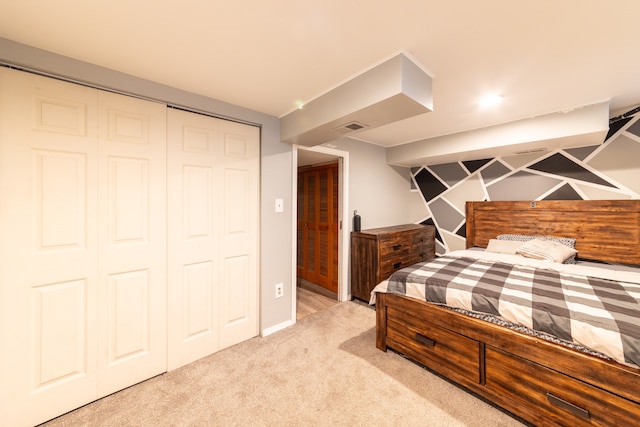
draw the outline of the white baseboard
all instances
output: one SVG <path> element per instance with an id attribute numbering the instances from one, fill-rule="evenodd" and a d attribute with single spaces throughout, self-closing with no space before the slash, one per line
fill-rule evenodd
<path id="1" fill-rule="evenodd" d="M 262 330 L 260 336 L 265 337 L 279 331 L 291 326 L 295 324 L 295 320 L 289 320 L 284 322 L 283 322 L 268 328 Z"/>

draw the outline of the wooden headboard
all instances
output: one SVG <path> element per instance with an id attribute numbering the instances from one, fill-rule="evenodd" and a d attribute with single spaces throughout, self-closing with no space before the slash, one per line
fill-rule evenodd
<path id="1" fill-rule="evenodd" d="M 466 247 L 486 247 L 489 240 L 500 234 L 544 235 L 575 238 L 579 258 L 629 264 L 640 265 L 640 200 L 604 200 L 584 201 L 567 200 L 549 201 L 518 201 L 466 202 Z"/>

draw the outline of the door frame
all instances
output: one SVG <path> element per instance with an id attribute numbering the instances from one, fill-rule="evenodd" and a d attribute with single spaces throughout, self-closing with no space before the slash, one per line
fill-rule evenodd
<path id="1" fill-rule="evenodd" d="M 296 320 L 296 282 L 297 274 L 296 270 L 297 262 L 297 187 L 298 153 L 299 149 L 332 155 L 338 158 L 338 196 L 339 200 L 338 217 L 338 295 L 338 301 L 349 301 L 350 293 L 348 277 L 349 243 L 350 224 L 348 220 L 349 216 L 349 196 L 348 192 L 349 186 L 349 152 L 324 146 L 307 147 L 294 145 L 292 159 L 293 166 L 292 181 L 292 249 L 292 320 Z"/>

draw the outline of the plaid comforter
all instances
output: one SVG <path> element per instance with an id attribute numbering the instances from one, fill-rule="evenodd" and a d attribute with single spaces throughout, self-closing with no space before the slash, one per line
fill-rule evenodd
<path id="1" fill-rule="evenodd" d="M 577 274 L 549 269 L 469 257 L 448 255 L 399 270 L 375 288 L 371 297 L 375 301 L 375 292 L 386 292 L 410 296 L 431 302 L 478 313 L 485 313 L 580 345 L 601 353 L 619 362 L 640 366 L 640 281 L 628 282 Z M 459 251 L 467 254 L 472 251 Z"/>

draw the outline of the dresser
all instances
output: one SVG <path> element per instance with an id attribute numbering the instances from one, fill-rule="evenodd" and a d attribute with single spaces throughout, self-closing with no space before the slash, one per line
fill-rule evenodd
<path id="1" fill-rule="evenodd" d="M 416 263 L 430 259 L 435 257 L 435 231 L 432 225 L 407 224 L 366 230 L 351 233 L 351 296 L 368 302 L 373 288 L 380 282 L 386 279 L 397 270 Z"/>

